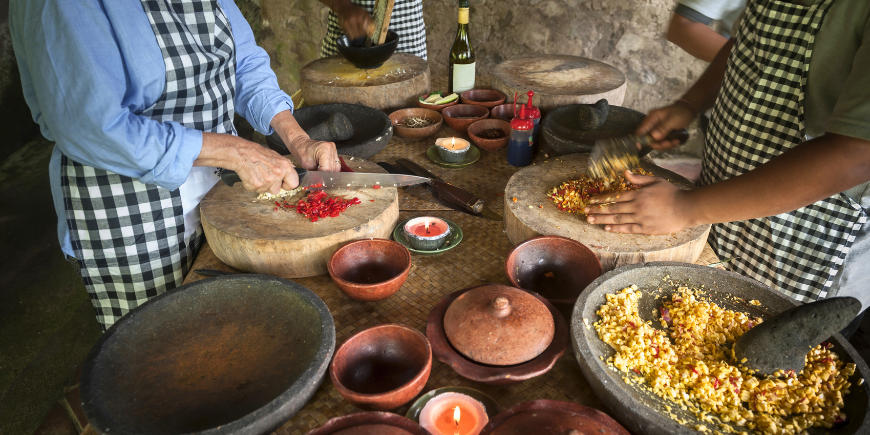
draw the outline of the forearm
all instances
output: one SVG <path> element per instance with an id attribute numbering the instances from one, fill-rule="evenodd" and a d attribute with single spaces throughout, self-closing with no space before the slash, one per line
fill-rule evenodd
<path id="1" fill-rule="evenodd" d="M 667 39 L 681 48 L 693 56 L 706 62 L 712 62 L 716 56 L 728 40 L 713 30 L 708 25 L 693 21 L 679 14 L 675 14 L 670 24 L 667 35 Z"/>
<path id="2" fill-rule="evenodd" d="M 299 155 L 299 147 L 302 142 L 309 139 L 308 135 L 301 127 L 292 115 L 290 110 L 280 112 L 273 117 L 270 124 L 273 129 L 278 133 L 285 145 L 292 154 Z"/>
<path id="3" fill-rule="evenodd" d="M 238 170 L 240 164 L 245 161 L 246 149 L 252 145 L 260 146 L 234 135 L 203 132 L 202 137 L 202 147 L 199 155 L 194 162 L 194 166 L 204 166 L 219 167 L 234 170 Z"/>
<path id="4" fill-rule="evenodd" d="M 713 107 L 714 103 L 722 84 L 727 63 L 733 44 L 733 39 L 726 42 L 719 51 L 716 56 L 700 78 L 689 90 L 682 98 L 689 101 L 697 107 L 694 108 L 702 113 Z"/>
<path id="5" fill-rule="evenodd" d="M 693 224 L 718 223 L 749 219 L 774 215 L 795 210 L 863 183 L 870 181 L 870 141 L 832 134 L 827 135 L 808 141 L 774 158 L 753 170 L 742 175 L 685 193 L 687 211 Z"/>

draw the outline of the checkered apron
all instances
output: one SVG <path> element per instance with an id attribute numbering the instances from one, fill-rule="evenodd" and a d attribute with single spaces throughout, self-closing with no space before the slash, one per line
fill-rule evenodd
<path id="1" fill-rule="evenodd" d="M 423 0 L 396 0 L 389 25 L 389 29 L 396 32 L 399 36 L 399 42 L 396 52 L 406 52 L 427 60 L 425 24 L 423 19 L 422 4 Z M 334 12 L 330 11 L 328 19 L 328 25 L 327 34 L 322 43 L 321 50 L 321 58 L 338 54 L 336 40 L 345 34 L 341 28 L 337 17 Z M 351 1 L 370 13 L 374 10 L 375 0 L 353 0 Z"/>
<path id="2" fill-rule="evenodd" d="M 825 0 L 808 7 L 777 0 L 752 0 L 747 6 L 727 66 L 722 87 L 716 101 L 708 133 L 701 179 L 702 184 L 710 184 L 745 173 L 806 140 L 803 105 L 805 89 L 815 35 L 832 0 Z M 731 269 L 781 291 L 799 301 L 808 302 L 825 297 L 859 231 L 867 220 L 866 212 L 849 197 L 841 193 L 791 212 L 768 217 L 713 225 L 709 241 L 720 258 L 735 258 L 730 263 Z"/>
<path id="3" fill-rule="evenodd" d="M 151 298 L 180 285 L 202 241 L 202 231 L 199 227 L 186 241 L 181 189 L 172 191 L 105 170 L 81 164 L 65 156 L 62 160 L 62 184 L 66 214 L 72 245 L 81 268 L 81 274 L 96 311 L 98 321 L 104 330 L 126 313 Z M 201 131 L 235 134 L 233 125 L 235 82 L 234 44 L 229 23 L 216 0 L 141 0 L 152 27 L 166 65 L 166 80 L 164 92 L 160 99 L 139 115 L 160 121 L 174 121 Z M 216 177 L 213 168 L 193 167 L 200 179 L 206 176 Z"/>

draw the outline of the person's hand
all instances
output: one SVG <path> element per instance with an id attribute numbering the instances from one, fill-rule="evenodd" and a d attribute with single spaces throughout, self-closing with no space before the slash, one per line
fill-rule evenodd
<path id="1" fill-rule="evenodd" d="M 268 192 L 272 194 L 278 194 L 281 189 L 289 191 L 297 187 L 299 183 L 298 175 L 290 161 L 274 151 L 254 143 L 248 143 L 247 145 L 238 148 L 239 158 L 236 164 L 228 168 L 236 171 L 242 181 L 245 190 L 261 193 Z"/>
<path id="2" fill-rule="evenodd" d="M 290 152 L 299 160 L 300 166 L 308 170 L 339 172 L 341 168 L 335 144 L 331 142 L 316 141 L 309 138 L 305 135 L 295 135 L 288 145 Z"/>
<path id="3" fill-rule="evenodd" d="M 606 231 L 621 233 L 650 234 L 668 234 L 694 226 L 689 217 L 690 210 L 686 193 L 664 179 L 657 177 L 639 175 L 626 171 L 626 180 L 642 187 L 633 191 L 604 194 L 592 197 L 584 211 L 587 215 L 587 222 L 594 224 L 604 224 Z"/>
<path id="4" fill-rule="evenodd" d="M 687 128 L 697 115 L 694 110 L 686 104 L 678 102 L 670 106 L 654 110 L 646 117 L 642 121 L 635 133 L 640 136 L 649 134 L 657 141 L 649 145 L 654 149 L 661 150 L 675 147 L 681 144 L 678 140 L 663 140 L 672 131 Z"/>
<path id="5" fill-rule="evenodd" d="M 370 14 L 363 9 L 347 0 L 334 0 L 333 9 L 339 20 L 340 25 L 344 31 L 351 40 L 371 34 L 374 29 L 374 22 Z"/>

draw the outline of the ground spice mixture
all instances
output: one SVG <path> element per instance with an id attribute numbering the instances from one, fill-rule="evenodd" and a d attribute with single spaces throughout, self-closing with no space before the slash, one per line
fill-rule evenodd
<path id="1" fill-rule="evenodd" d="M 576 179 L 569 180 L 549 190 L 546 196 L 554 201 L 559 210 L 586 215 L 583 211 L 588 203 L 590 197 L 600 194 L 628 191 L 638 189 L 640 186 L 635 185 L 627 181 L 622 174 L 613 179 L 596 180 L 583 173 Z M 640 168 L 637 168 L 631 171 L 636 174 L 652 176 L 652 174 Z"/>

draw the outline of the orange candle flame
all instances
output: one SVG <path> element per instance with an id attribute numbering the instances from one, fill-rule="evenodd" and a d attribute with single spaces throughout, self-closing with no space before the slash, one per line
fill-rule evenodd
<path id="1" fill-rule="evenodd" d="M 460 418 L 461 414 L 459 406 L 456 406 L 454 410 L 454 421 L 457 427 L 459 426 Z"/>
<path id="2" fill-rule="evenodd" d="M 427 220 L 425 223 L 425 232 L 427 233 L 431 232 L 429 230 L 430 224 L 429 220 L 428 222 Z"/>
<path id="3" fill-rule="evenodd" d="M 455 149 L 455 138 L 456 137 L 452 138 L 451 143 L 451 149 Z"/>

